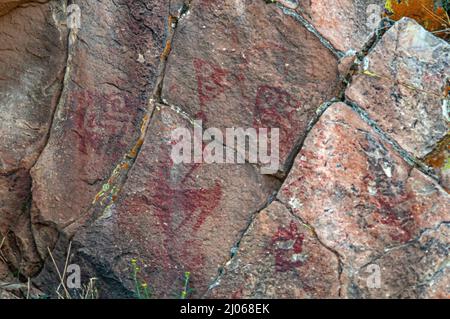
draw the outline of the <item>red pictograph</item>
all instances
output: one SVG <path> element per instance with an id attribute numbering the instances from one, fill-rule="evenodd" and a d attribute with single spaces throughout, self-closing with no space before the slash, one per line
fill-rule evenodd
<path id="1" fill-rule="evenodd" d="M 300 260 L 298 255 L 302 253 L 303 247 L 304 235 L 298 231 L 297 224 L 292 220 L 288 227 L 280 226 L 277 231 L 273 236 L 271 240 L 270 247 L 270 251 L 274 254 L 275 260 L 275 270 L 281 272 L 285 272 L 297 267 L 301 266 L 303 262 Z"/>
<path id="2" fill-rule="evenodd" d="M 157 216 L 167 235 L 183 230 L 185 232 L 185 225 L 191 225 L 191 231 L 197 232 L 208 216 L 210 216 L 218 205 L 222 196 L 222 190 L 220 184 L 216 180 L 213 186 L 202 188 L 198 188 L 187 185 L 189 180 L 196 179 L 192 176 L 198 169 L 200 164 L 191 164 L 187 172 L 182 179 L 177 182 L 170 182 L 171 178 L 170 176 L 171 172 L 169 167 L 161 167 L 158 173 L 158 178 L 156 183 L 158 186 L 158 193 L 153 197 L 156 217 Z M 175 217 L 179 221 L 174 223 Z M 176 214 L 180 216 L 174 216 Z"/>
<path id="3" fill-rule="evenodd" d="M 130 110 L 132 106 L 132 102 L 129 97 L 116 94 L 109 94 L 109 95 L 91 91 L 79 91 L 73 93 L 70 98 L 71 104 L 72 130 L 79 138 L 79 143 L 78 148 L 81 153 L 98 152 L 107 148 L 112 148 L 118 146 L 122 148 L 127 146 L 123 138 L 129 134 L 134 119 L 133 114 Z"/>
<path id="4" fill-rule="evenodd" d="M 205 106 L 225 91 L 226 85 L 226 78 L 230 73 L 226 70 L 215 65 L 207 61 L 200 59 L 196 58 L 193 62 L 194 68 L 196 73 L 197 83 L 197 91 L 201 110 L 197 116 L 206 121 L 204 110 Z"/>
<path id="5" fill-rule="evenodd" d="M 300 107 L 300 103 L 288 93 L 284 90 L 280 88 L 266 85 L 258 87 L 255 102 L 255 125 L 260 125 L 264 127 L 280 127 L 287 130 L 296 125 L 296 121 L 295 114 Z"/>

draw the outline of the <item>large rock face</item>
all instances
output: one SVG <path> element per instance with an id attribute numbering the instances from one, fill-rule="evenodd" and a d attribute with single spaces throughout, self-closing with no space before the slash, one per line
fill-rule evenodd
<path id="1" fill-rule="evenodd" d="M 0 0 L 0 289 L 0 298 L 13 298 L 29 276 L 36 289 L 53 296 L 60 280 L 52 260 L 62 269 L 70 245 L 69 263 L 80 265 L 83 284 L 96 277 L 100 298 L 136 297 L 135 280 L 147 283 L 154 297 L 179 297 L 185 287 L 190 298 L 449 298 L 449 162 L 448 113 L 449 45 L 410 19 L 403 19 L 370 36 L 382 1 L 348 0 L 318 1 L 281 0 L 273 3 L 261 0 L 186 0 L 48 1 Z M 264 174 L 262 162 L 250 163 L 250 156 L 239 152 L 229 140 L 213 144 L 248 161 L 241 163 L 175 163 L 171 150 L 179 141 L 171 135 L 179 127 L 193 135 L 211 127 L 222 133 L 227 128 L 279 128 L 280 170 Z"/>
<path id="2" fill-rule="evenodd" d="M 444 105 L 450 72 L 450 47 L 447 42 L 434 36 L 412 20 L 404 18 L 387 32 L 370 53 L 365 58 L 360 75 L 354 77 L 352 83 L 346 92 L 347 98 L 364 108 L 377 123 L 407 151 L 420 158 L 431 152 L 438 142 L 447 134 L 449 121 L 448 109 Z"/>
<path id="3" fill-rule="evenodd" d="M 405 290 L 412 290 L 412 284 L 426 282 L 430 273 L 438 272 L 447 258 L 449 241 L 445 234 L 448 229 L 448 221 L 450 196 L 434 181 L 409 165 L 385 142 L 347 105 L 341 103 L 331 105 L 310 133 L 289 175 L 281 189 L 278 198 L 292 209 L 294 213 L 307 223 L 312 226 L 325 245 L 338 253 L 344 266 L 343 279 L 344 295 L 348 297 L 396 297 Z M 369 289 L 356 280 L 368 264 L 374 264 L 381 269 L 382 282 L 381 289 Z M 409 276 L 416 276 L 417 282 L 412 282 L 404 278 L 391 281 L 385 279 L 395 277 L 400 267 L 408 268 L 410 264 L 414 265 Z M 421 262 L 421 245 L 428 245 L 421 242 L 424 237 L 430 241 L 429 245 L 437 247 L 429 250 L 427 256 L 431 260 L 428 264 Z M 391 260 L 386 255 L 396 254 L 397 259 L 395 268 L 385 260 Z M 423 234 L 428 231 L 438 237 L 433 240 Z M 420 288 L 426 291 L 430 288 L 425 284 Z"/>
<path id="4" fill-rule="evenodd" d="M 77 220 L 86 213 L 100 187 L 108 178 L 114 167 L 133 144 L 139 133 L 139 124 L 147 107 L 149 95 L 153 88 L 159 61 L 159 53 L 162 49 L 166 17 L 168 13 L 168 6 L 162 1 L 153 1 L 147 5 L 133 1 L 106 2 L 96 3 L 89 1 L 75 1 L 82 13 L 81 26 L 74 38 L 66 71 L 68 74 L 60 104 L 55 115 L 53 127 L 48 143 L 32 171 L 33 183 L 33 196 L 32 215 L 35 225 L 35 236 L 42 254 L 46 254 L 47 246 L 55 240 L 53 228 L 64 231 L 70 237 L 78 225 Z"/>
<path id="5" fill-rule="evenodd" d="M 152 120 L 139 156 L 117 201 L 100 215 L 91 227 L 75 235 L 75 242 L 83 247 L 78 251 L 82 263 L 90 263 L 96 274 L 102 276 L 113 276 L 119 281 L 124 281 L 124 288 L 133 291 L 133 283 L 125 280 L 130 277 L 131 258 L 136 258 L 145 265 L 141 274 L 143 279 L 154 284 L 155 297 L 172 297 L 182 288 L 181 282 L 184 272 L 189 271 L 194 275 L 191 283 L 197 297 L 202 295 L 215 277 L 219 268 L 229 257 L 231 248 L 239 239 L 253 213 L 262 208 L 275 189 L 279 187 L 278 182 L 269 177 L 262 177 L 255 167 L 249 165 L 197 164 L 174 164 L 171 158 L 172 130 L 183 127 L 192 131 L 193 127 L 191 123 L 166 106 L 158 107 Z"/>
<path id="6" fill-rule="evenodd" d="M 31 197 L 31 178 L 29 172 L 46 144 L 53 117 L 62 87 L 62 81 L 67 52 L 66 48 L 67 30 L 54 19 L 63 8 L 57 2 L 39 5 L 30 6 L 14 11 L 0 19 L 0 140 L 0 242 L 6 237 L 2 247 L 5 257 L 13 268 L 22 268 L 26 273 L 38 270 L 41 261 L 35 249 L 30 231 L 29 204 Z M 11 2 L 6 1 L 6 6 Z"/>
<path id="7" fill-rule="evenodd" d="M 230 127 L 280 128 L 280 148 L 281 170 L 284 171 L 294 145 L 300 143 L 304 137 L 308 123 L 314 117 L 316 109 L 323 103 L 336 95 L 339 87 L 338 79 L 337 58 L 315 37 L 310 35 L 309 31 L 293 18 L 283 15 L 282 10 L 272 5 L 264 5 L 259 0 L 245 1 L 194 1 L 188 14 L 179 24 L 178 31 L 173 43 L 173 51 L 169 58 L 162 96 L 165 102 L 179 106 L 194 118 L 203 120 L 205 126 L 223 129 Z"/>

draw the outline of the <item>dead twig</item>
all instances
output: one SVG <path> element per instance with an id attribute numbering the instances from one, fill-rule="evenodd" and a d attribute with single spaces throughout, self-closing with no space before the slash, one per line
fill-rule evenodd
<path id="1" fill-rule="evenodd" d="M 2 239 L 0 243 L 0 260 L 4 262 L 6 264 L 7 262 L 6 257 L 3 255 L 2 248 L 6 239 L 6 234 Z"/>
<path id="2" fill-rule="evenodd" d="M 65 276 L 70 253 L 71 245 L 71 241 L 69 244 L 68 255 L 67 253 L 63 274 L 60 272 L 52 253 L 48 247 L 47 248 L 48 251 L 58 275 L 60 280 L 60 284 L 58 286 L 56 290 L 57 295 L 62 299 L 71 299 L 71 296 L 65 284 Z M 59 290 L 62 286 L 63 288 L 66 296 L 64 297 L 59 291 Z"/>
<path id="3" fill-rule="evenodd" d="M 30 277 L 28 277 L 27 286 L 27 290 L 26 299 L 29 299 L 30 295 L 31 286 L 31 282 Z"/>

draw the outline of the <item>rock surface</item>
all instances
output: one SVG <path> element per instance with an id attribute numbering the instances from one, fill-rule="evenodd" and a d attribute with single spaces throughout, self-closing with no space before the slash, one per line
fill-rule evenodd
<path id="1" fill-rule="evenodd" d="M 62 270 L 67 259 L 80 267 L 83 285 L 95 277 L 100 298 L 136 298 L 135 281 L 147 283 L 154 297 L 178 298 L 184 293 L 190 298 L 449 298 L 449 163 L 448 114 L 449 44 L 426 31 L 411 19 L 403 19 L 380 30 L 370 39 L 375 6 L 385 2 L 358 0 L 307 1 L 281 0 L 274 4 L 261 0 L 184 0 L 50 1 L 0 0 L 0 287 L 23 287 L 29 276 L 36 296 L 44 293 L 53 297 L 60 281 L 52 259 Z M 175 163 L 170 154 L 178 140 L 171 136 L 176 127 L 201 134 L 196 119 L 206 128 L 280 128 L 280 170 L 265 176 L 260 163 Z M 80 9 L 80 23 L 75 25 L 67 13 L 69 3 Z M 235 152 L 228 140 L 214 145 Z M 0 291 L 0 298 L 10 298 L 14 295 Z"/>
<path id="2" fill-rule="evenodd" d="M 139 135 L 139 124 L 144 115 L 157 73 L 160 53 L 162 49 L 168 6 L 162 1 L 155 1 L 146 6 L 141 2 L 130 1 L 106 2 L 95 2 L 82 0 L 73 2 L 79 6 L 82 13 L 81 27 L 75 35 L 73 30 L 74 41 L 71 45 L 64 90 L 55 118 L 50 138 L 36 165 L 32 168 L 33 188 L 32 218 L 35 225 L 34 233 L 41 255 L 47 255 L 46 245 L 52 246 L 57 238 L 54 229 L 62 231 L 70 237 L 78 226 L 77 220 L 87 213 L 96 194 L 103 183 L 108 179 L 111 172 Z"/>
<path id="3" fill-rule="evenodd" d="M 368 39 L 373 30 L 377 27 L 378 23 L 381 18 L 384 11 L 384 0 L 333 0 L 325 1 L 319 0 L 297 1 L 289 0 L 287 1 L 280 1 L 280 3 L 290 9 L 295 9 L 327 40 L 332 44 L 334 48 L 340 51 L 345 52 L 352 50 L 360 51 Z"/>
<path id="4" fill-rule="evenodd" d="M 31 3 L 31 2 L 38 3 L 44 3 L 49 1 L 47 0 L 0 0 L 0 16 L 4 15 L 8 13 L 12 10 L 19 6 L 25 5 Z"/>
<path id="5" fill-rule="evenodd" d="M 355 77 L 346 92 L 347 98 L 364 108 L 372 119 L 376 121 L 380 127 L 399 143 L 401 147 L 419 158 L 426 156 L 447 133 L 449 126 L 449 110 L 443 106 L 450 73 L 450 45 L 445 41 L 434 36 L 411 19 L 405 18 L 397 23 L 386 33 L 364 60 L 361 73 Z"/>
<path id="6" fill-rule="evenodd" d="M 31 196 L 31 179 L 29 171 L 36 161 L 46 144 L 53 116 L 62 87 L 61 83 L 67 54 L 66 47 L 67 30 L 54 20 L 54 16 L 63 9 L 56 3 L 28 6 L 14 11 L 0 19 L 0 134 L 1 138 L 0 151 L 0 238 L 6 237 L 3 246 L 3 253 L 13 268 L 22 268 L 25 273 L 33 273 L 39 269 L 41 261 L 35 249 L 30 231 L 29 203 Z"/>
<path id="7" fill-rule="evenodd" d="M 194 0 L 186 17 L 180 21 L 173 44 L 173 50 L 169 58 L 162 94 L 163 100 L 172 105 L 177 105 L 194 118 L 203 120 L 204 126 L 224 129 L 230 127 L 274 127 L 280 129 L 280 150 L 281 170 L 285 171 L 294 145 L 300 143 L 304 137 L 308 123 L 313 119 L 316 109 L 324 102 L 336 96 L 339 86 L 338 79 L 337 58 L 301 25 L 293 18 L 283 15 L 282 10 L 273 5 L 263 5 L 259 0 L 235 1 L 225 2 L 217 0 L 204 1 Z"/>
<path id="8" fill-rule="evenodd" d="M 273 178 L 260 176 L 255 167 L 249 165 L 195 164 L 174 164 L 170 156 L 173 140 L 171 136 L 173 128 L 184 127 L 192 131 L 192 124 L 168 107 L 162 106 L 155 111 L 141 151 L 130 173 L 127 181 L 114 204 L 103 211 L 93 225 L 75 236 L 75 243 L 83 247 L 79 251 L 80 263 L 90 263 L 97 276 L 114 276 L 118 281 L 129 279 L 131 272 L 131 258 L 137 258 L 143 265 L 141 275 L 146 282 L 154 283 L 155 297 L 171 297 L 181 291 L 183 274 L 188 271 L 194 274 L 191 284 L 195 290 L 195 296 L 199 298 L 216 276 L 220 265 L 224 263 L 230 254 L 230 250 L 246 227 L 252 214 L 264 206 L 268 198 L 279 185 Z M 133 290 L 133 282 L 125 281 L 124 289 Z"/>
<path id="9" fill-rule="evenodd" d="M 279 202 L 274 202 L 267 208 L 259 213 L 241 241 L 237 255 L 227 263 L 224 273 L 211 288 L 206 297 L 225 298 L 337 298 L 339 294 L 339 265 L 338 260 L 334 253 L 325 247 L 315 238 L 315 234 L 311 228 L 303 223 Z"/>
<path id="10" fill-rule="evenodd" d="M 409 280 L 397 280 L 379 289 L 363 289 L 355 280 L 366 265 L 374 263 L 381 268 L 381 273 L 384 278 L 393 278 L 400 267 L 407 268 L 409 264 L 419 262 L 419 266 L 412 268 L 410 276 L 415 275 L 418 283 L 426 280 L 419 257 L 422 253 L 420 246 L 424 231 L 433 229 L 442 230 L 435 242 L 429 244 L 437 245 L 436 252 L 430 250 L 426 256 L 432 260 L 428 265 L 434 270 L 439 263 L 445 265 L 446 256 L 450 241 L 445 235 L 449 214 L 450 196 L 434 181 L 409 165 L 385 142 L 347 105 L 340 103 L 333 105 L 325 112 L 309 134 L 301 151 L 298 155 L 290 174 L 281 189 L 278 198 L 292 209 L 295 214 L 314 228 L 323 243 L 338 253 L 344 266 L 343 279 L 343 295 L 349 297 L 394 297 L 403 290 L 411 289 Z M 387 251 L 396 250 L 396 266 L 388 262 L 379 264 L 377 259 Z M 407 249 L 395 249 L 404 245 Z"/>

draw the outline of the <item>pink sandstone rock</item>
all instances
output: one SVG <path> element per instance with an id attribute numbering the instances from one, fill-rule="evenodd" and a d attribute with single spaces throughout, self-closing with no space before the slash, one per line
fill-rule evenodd
<path id="1" fill-rule="evenodd" d="M 165 106 L 160 106 L 153 116 L 143 147 L 116 202 L 101 213 L 93 224 L 75 236 L 75 244 L 81 247 L 77 253 L 79 257 L 77 263 L 84 265 L 84 269 L 93 269 L 95 276 L 113 278 L 117 281 L 116 292 L 126 296 L 133 290 L 133 283 L 129 280 L 131 272 L 131 259 L 136 258 L 142 267 L 141 278 L 151 284 L 155 297 L 173 297 L 181 292 L 183 275 L 187 271 L 191 272 L 191 287 L 195 291 L 193 296 L 200 297 L 216 276 L 219 269 L 229 257 L 231 250 L 246 227 L 252 214 L 262 208 L 279 183 L 272 178 L 260 176 L 255 167 L 245 164 L 174 164 L 171 158 L 172 130 L 181 126 L 192 130 L 192 124 L 174 111 Z M 115 280 L 108 280 L 108 284 L 112 285 Z"/>
<path id="2" fill-rule="evenodd" d="M 385 142 L 348 106 L 339 102 L 329 107 L 309 134 L 301 151 L 297 157 L 292 170 L 281 188 L 278 198 L 292 209 L 295 214 L 313 227 L 321 241 L 340 255 L 344 268 L 345 288 L 342 295 L 352 297 L 359 297 L 351 283 L 362 268 L 391 248 L 409 245 L 420 237 L 424 230 L 433 229 L 450 218 L 449 203 L 450 197 L 436 182 L 409 165 Z M 386 262 L 384 273 L 391 277 L 396 267 L 408 267 L 408 256 L 397 259 L 398 266 Z M 382 295 L 391 297 L 400 291 L 385 286 Z M 417 269 L 412 270 L 419 278 L 418 283 L 426 279 L 421 273 L 424 265 L 420 264 Z M 411 281 L 396 282 L 403 289 L 410 289 Z M 437 256 L 429 255 L 441 263 L 446 259 L 441 255 Z M 376 296 L 375 289 L 363 296 Z M 448 238 L 441 236 L 444 245 L 448 245 Z M 416 255 L 420 257 L 420 249 L 415 248 Z"/>
<path id="3" fill-rule="evenodd" d="M 312 229 L 305 225 L 285 207 L 280 202 L 273 202 L 269 207 L 260 212 L 243 238 L 235 257 L 227 263 L 223 274 L 211 288 L 206 297 L 223 298 L 337 298 L 339 294 L 339 266 L 337 257 L 317 240 Z"/>
<path id="4" fill-rule="evenodd" d="M 367 55 L 360 70 L 361 74 L 355 76 L 350 87 L 346 91 L 347 98 L 364 108 L 372 119 L 407 151 L 420 159 L 433 150 L 437 143 L 448 133 L 449 123 L 448 109 L 444 107 L 445 91 L 450 73 L 449 63 L 450 51 L 450 45 L 443 40 L 434 36 L 411 19 L 403 18 L 387 31 L 372 51 Z"/>
<path id="5" fill-rule="evenodd" d="M 315 29 L 338 50 L 345 52 L 352 50 L 361 50 L 380 20 L 384 11 L 384 0 L 331 0 L 327 1 L 317 0 L 310 0 L 306 1 L 299 1 L 299 7 L 297 11 L 308 20 Z"/>
<path id="6" fill-rule="evenodd" d="M 220 129 L 231 127 L 280 128 L 280 144 L 281 170 L 285 171 L 293 150 L 303 139 L 308 123 L 314 118 L 316 109 L 324 102 L 336 96 L 339 87 L 337 63 L 337 58 L 315 37 L 304 27 L 293 18 L 283 14 L 281 9 L 273 5 L 268 5 L 258 0 L 245 1 L 193 0 L 187 15 L 180 20 L 169 59 L 162 94 L 163 100 L 169 104 L 179 106 L 193 118 L 203 120 L 204 127 L 216 127 Z"/>

